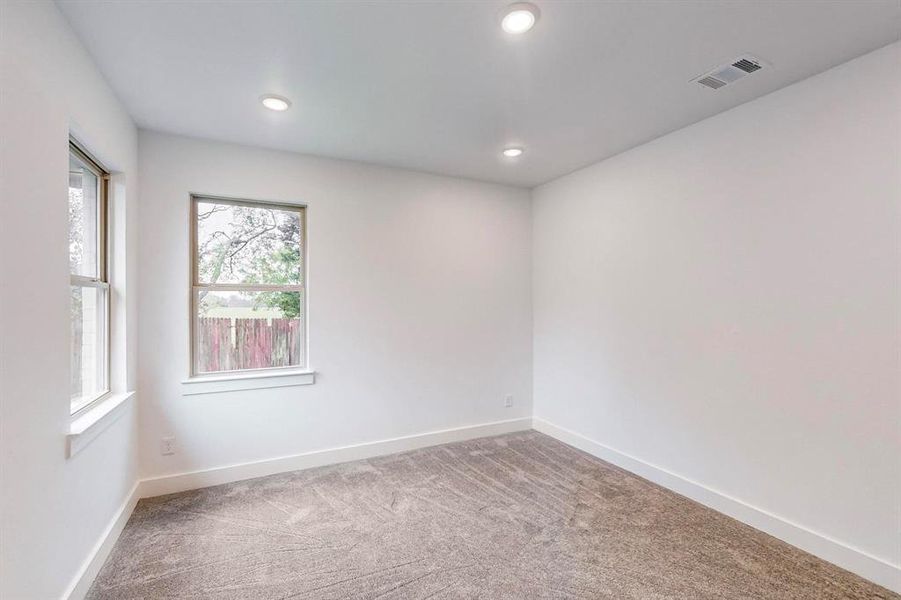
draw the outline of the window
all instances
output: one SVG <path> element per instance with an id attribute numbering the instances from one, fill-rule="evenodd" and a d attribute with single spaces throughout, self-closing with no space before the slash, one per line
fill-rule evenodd
<path id="1" fill-rule="evenodd" d="M 110 292 L 107 263 L 107 190 L 108 174 L 74 144 L 70 142 L 68 192 L 71 340 L 71 376 L 70 389 L 72 414 L 79 411 L 109 392 L 109 324 Z"/>
<path id="2" fill-rule="evenodd" d="M 305 366 L 305 209 L 299 206 L 199 197 L 192 197 L 192 375 L 198 375 L 259 369 L 294 368 Z"/>

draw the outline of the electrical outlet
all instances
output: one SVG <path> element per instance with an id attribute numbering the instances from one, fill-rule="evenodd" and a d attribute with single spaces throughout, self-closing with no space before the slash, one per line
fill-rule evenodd
<path id="1" fill-rule="evenodd" d="M 504 406 L 508 408 L 513 406 L 513 396 L 508 394 L 505 398 Z"/>
<path id="2" fill-rule="evenodd" d="M 161 455 L 171 455 L 175 454 L 175 437 L 166 437 L 161 439 L 160 449 Z"/>

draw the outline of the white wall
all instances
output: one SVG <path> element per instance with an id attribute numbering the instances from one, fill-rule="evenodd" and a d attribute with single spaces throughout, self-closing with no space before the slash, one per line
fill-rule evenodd
<path id="1" fill-rule="evenodd" d="M 531 209 L 528 190 L 141 131 L 140 138 L 141 207 L 140 212 L 141 331 L 139 388 L 141 392 L 142 472 L 147 477 L 192 471 L 425 432 L 531 415 Z M 182 397 L 182 382 L 188 375 L 189 196 L 190 192 L 308 204 L 310 365 L 319 372 L 316 385 Z M 177 454 L 161 456 L 160 437 L 176 436 Z M 504 408 L 504 395 L 515 395 L 515 407 Z"/>
<path id="2" fill-rule="evenodd" d="M 901 114 L 901 45 L 895 44 L 628 152 L 537 188 L 534 192 L 534 304 L 535 416 L 798 524 L 897 566 L 901 561 L 901 322 L 901 251 Z"/>
<path id="3" fill-rule="evenodd" d="M 133 387 L 136 367 L 135 283 L 124 276 L 136 259 L 134 232 L 138 135 L 133 125 L 52 2 L 3 2 L 0 21 L 0 228 L 0 412 L 0 597 L 14 599 L 58 598 L 71 583 L 136 481 L 137 466 L 135 416 L 133 408 L 77 455 L 67 460 L 65 438 L 69 422 L 69 304 L 67 226 L 68 137 L 71 131 L 106 165 L 116 172 L 112 213 L 115 226 L 113 277 L 115 289 L 114 384 L 120 390 Z M 131 251 L 123 241 L 129 230 Z"/>

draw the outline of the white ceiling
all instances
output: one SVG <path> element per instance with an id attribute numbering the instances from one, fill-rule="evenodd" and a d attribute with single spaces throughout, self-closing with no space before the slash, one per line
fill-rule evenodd
<path id="1" fill-rule="evenodd" d="M 500 30 L 498 15 L 505 1 L 245 1 L 191 2 L 61 0 L 57 2 L 140 127 L 154 130 L 532 187 L 772 91 L 899 39 L 901 28 L 901 2 L 893 0 L 674 1 L 584 1 L 534 0 L 543 13 L 534 30 L 517 38 Z M 748 52 L 774 65 L 716 92 L 689 82 L 692 78 Z M 268 92 L 288 96 L 295 104 L 286 114 L 262 109 L 258 96 Z M 508 143 L 524 144 L 527 153 L 515 161 L 499 156 Z"/>

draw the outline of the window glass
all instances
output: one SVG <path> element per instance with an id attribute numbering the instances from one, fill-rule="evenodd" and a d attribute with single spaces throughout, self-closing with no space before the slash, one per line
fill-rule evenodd
<path id="1" fill-rule="evenodd" d="M 217 203 L 210 201 L 197 201 L 197 269 L 198 283 L 213 284 L 301 284 L 301 213 L 296 210 L 283 210 L 273 206 L 248 205 Z"/>
<path id="2" fill-rule="evenodd" d="M 68 234 L 70 277 L 70 406 L 73 413 L 87 406 L 107 393 L 109 389 L 108 361 L 109 357 L 109 283 L 106 278 L 106 236 L 104 231 L 106 206 L 104 173 L 75 146 L 71 144 L 68 180 Z"/>
<path id="3" fill-rule="evenodd" d="M 71 286 L 71 395 L 73 408 L 78 408 L 103 394 L 106 390 L 105 367 L 106 313 L 106 291 L 101 288 L 84 286 Z"/>
<path id="4" fill-rule="evenodd" d="M 100 214 L 98 193 L 101 185 L 98 176 L 88 168 L 84 161 L 74 154 L 70 154 L 69 177 L 69 260 L 71 273 L 88 277 L 97 277 L 99 273 L 99 220 Z"/>
<path id="5" fill-rule="evenodd" d="M 193 216 L 194 220 L 192 323 L 193 373 L 198 374 L 305 366 L 304 278 L 304 207 L 204 198 L 194 198 Z"/>
<path id="6" fill-rule="evenodd" d="M 197 372 L 212 372 L 297 366 L 303 364 L 303 353 L 302 293 L 298 291 L 199 291 L 196 329 L 197 345 Z"/>

